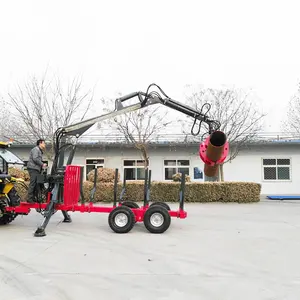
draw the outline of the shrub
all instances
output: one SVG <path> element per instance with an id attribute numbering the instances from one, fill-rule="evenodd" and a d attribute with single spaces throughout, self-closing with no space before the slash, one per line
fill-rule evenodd
<path id="1" fill-rule="evenodd" d="M 260 201 L 261 184 L 249 182 L 220 182 L 190 183 L 186 183 L 185 196 L 185 202 L 234 202 L 243 203 L 256 202 Z M 180 182 L 152 182 L 150 191 L 151 201 L 175 202 L 179 202 L 179 196 Z M 143 201 L 144 189 L 144 185 L 143 180 L 139 182 L 131 182 L 126 184 L 126 192 L 123 199 L 134 201 Z M 101 183 L 96 184 L 97 188 L 95 195 L 95 201 L 109 202 L 113 201 L 113 183 Z M 94 184 L 90 182 L 84 182 L 83 188 L 85 200 L 89 200 L 90 192 Z M 118 201 L 122 189 L 122 185 L 118 184 L 117 193 Z"/>
<path id="2" fill-rule="evenodd" d="M 185 202 L 197 202 L 201 203 L 210 202 L 234 202 L 241 203 L 260 202 L 261 185 L 259 183 L 245 182 L 207 182 L 203 183 L 187 182 L 185 190 Z M 179 196 L 180 182 L 154 182 L 151 183 L 150 193 L 151 201 L 175 202 L 179 202 Z M 137 202 L 138 201 L 143 201 L 144 195 L 144 181 L 126 182 L 126 192 L 123 199 Z M 96 185 L 95 202 L 113 202 L 113 196 L 114 184 L 109 182 L 98 181 Z M 91 191 L 93 187 L 93 182 L 85 181 L 83 184 L 83 192 L 85 201 L 89 201 Z M 15 187 L 21 198 L 24 201 L 27 191 L 22 185 L 16 183 Z M 118 202 L 122 189 L 122 184 L 118 182 L 117 189 L 117 200 Z M 24 183 L 28 185 L 28 181 Z"/>
<path id="3" fill-rule="evenodd" d="M 180 173 L 176 173 L 178 174 L 174 174 L 172 177 L 172 180 L 176 182 L 180 182 L 182 177 L 182 174 Z M 185 181 L 188 182 L 192 181 L 190 180 L 190 176 L 188 175 L 185 176 Z"/>
<path id="4" fill-rule="evenodd" d="M 107 168 L 98 168 L 97 171 L 97 182 L 109 182 L 113 183 L 115 179 L 115 169 Z M 94 182 L 94 178 L 95 170 L 93 170 L 89 172 L 87 176 L 88 181 L 93 182 Z M 120 178 L 120 173 L 118 173 L 118 182 Z"/>

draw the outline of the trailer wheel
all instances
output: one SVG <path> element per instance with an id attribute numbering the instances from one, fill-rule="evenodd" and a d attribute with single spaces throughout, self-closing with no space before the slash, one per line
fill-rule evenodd
<path id="1" fill-rule="evenodd" d="M 108 222 L 110 227 L 114 232 L 119 233 L 128 233 L 133 227 L 135 223 L 135 216 L 131 209 L 129 207 L 125 206 L 118 206 L 111 211 L 108 218 Z"/>
<path id="2" fill-rule="evenodd" d="M 168 204 L 164 202 L 161 202 L 157 201 L 159 202 L 154 202 L 149 206 L 151 207 L 155 205 L 157 205 L 161 206 L 165 208 L 169 211 L 171 210 L 171 209 Z"/>
<path id="3" fill-rule="evenodd" d="M 139 207 L 140 206 L 136 203 L 132 201 L 125 201 L 121 203 L 122 206 L 126 206 L 130 208 L 133 208 L 138 209 Z"/>
<path id="4" fill-rule="evenodd" d="M 145 213 L 144 218 L 144 224 L 147 230 L 151 233 L 155 233 L 159 234 L 165 232 L 169 227 L 171 223 L 171 218 L 168 211 L 165 207 L 158 205 L 154 205 L 148 209 Z"/>
<path id="5" fill-rule="evenodd" d="M 131 208 L 138 209 L 139 207 L 140 206 L 136 203 L 132 201 L 125 201 L 120 204 L 123 206 L 125 206 Z M 135 223 L 137 222 L 135 219 Z"/>

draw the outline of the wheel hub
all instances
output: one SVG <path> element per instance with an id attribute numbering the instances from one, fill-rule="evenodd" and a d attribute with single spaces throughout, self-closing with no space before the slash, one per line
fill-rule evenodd
<path id="1" fill-rule="evenodd" d="M 164 222 L 164 218 L 162 214 L 158 213 L 153 213 L 150 218 L 150 222 L 152 226 L 157 227 L 158 227 L 162 226 Z"/>
<path id="2" fill-rule="evenodd" d="M 115 222 L 118 227 L 124 227 L 128 222 L 128 216 L 127 218 L 126 214 L 122 213 L 118 213 L 120 214 L 117 214 L 115 218 Z"/>

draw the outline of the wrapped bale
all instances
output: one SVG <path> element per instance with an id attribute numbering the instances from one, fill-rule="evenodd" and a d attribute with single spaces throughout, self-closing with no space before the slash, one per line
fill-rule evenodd
<path id="1" fill-rule="evenodd" d="M 98 168 L 97 171 L 97 182 L 102 182 L 113 183 L 115 179 L 115 169 L 107 168 Z M 87 176 L 89 182 L 94 182 L 94 177 L 95 171 L 93 170 L 89 172 Z M 120 178 L 120 173 L 118 173 L 118 183 Z"/>

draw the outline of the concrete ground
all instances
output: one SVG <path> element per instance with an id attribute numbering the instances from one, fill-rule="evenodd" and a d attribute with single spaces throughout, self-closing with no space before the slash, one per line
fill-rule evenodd
<path id="1" fill-rule="evenodd" d="M 300 298 L 300 201 L 264 201 L 253 204 L 187 204 L 188 218 L 184 220 L 172 218 L 172 224 L 168 231 L 161 235 L 154 235 L 147 232 L 142 224 L 137 224 L 129 234 L 119 235 L 112 232 L 107 223 L 107 214 L 88 214 L 72 213 L 73 223 L 69 224 L 61 223 L 62 217 L 60 211 L 54 215 L 47 229 L 47 236 L 42 238 L 33 238 L 33 234 L 42 217 L 35 212 L 25 217 L 19 217 L 10 225 L 0 227 L 0 300 L 20 300 L 26 299 L 49 300 L 109 299 L 154 300 L 179 299 L 194 300 L 295 300 Z"/>

